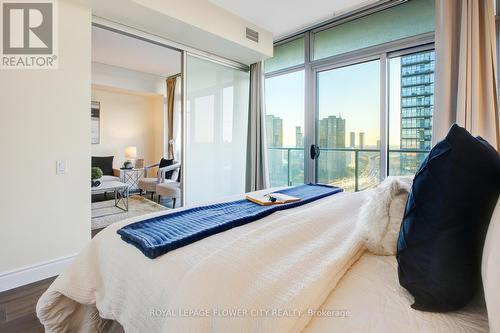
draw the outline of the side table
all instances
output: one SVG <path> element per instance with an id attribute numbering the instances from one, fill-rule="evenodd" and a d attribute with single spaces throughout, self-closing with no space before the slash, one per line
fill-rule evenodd
<path id="1" fill-rule="evenodd" d="M 144 169 L 135 169 L 137 168 L 127 169 L 121 168 L 120 171 L 120 181 L 129 185 L 129 191 L 137 191 L 139 190 L 138 185 L 138 180 L 144 176 Z"/>

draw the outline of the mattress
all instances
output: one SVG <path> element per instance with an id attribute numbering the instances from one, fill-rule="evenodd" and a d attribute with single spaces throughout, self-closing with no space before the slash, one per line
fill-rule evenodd
<path id="1" fill-rule="evenodd" d="M 304 332 L 310 333 L 343 332 L 359 332 L 368 333 L 382 332 L 386 333 L 395 332 L 445 332 L 455 333 L 460 332 L 488 332 L 488 321 L 484 298 L 481 294 L 470 304 L 460 311 L 448 313 L 433 313 L 416 311 L 410 307 L 413 300 L 410 294 L 398 284 L 397 263 L 395 256 L 377 256 L 367 252 L 349 270 L 323 304 L 321 310 L 314 314 L 315 318 L 310 321 Z"/>

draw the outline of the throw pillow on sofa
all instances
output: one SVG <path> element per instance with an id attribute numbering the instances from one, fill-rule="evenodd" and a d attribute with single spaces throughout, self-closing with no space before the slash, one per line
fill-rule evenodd
<path id="1" fill-rule="evenodd" d="M 91 161 L 92 168 L 93 167 L 97 167 L 101 169 L 103 173 L 103 175 L 113 176 L 113 162 L 114 156 L 106 156 L 102 157 L 98 156 L 92 156 Z"/>

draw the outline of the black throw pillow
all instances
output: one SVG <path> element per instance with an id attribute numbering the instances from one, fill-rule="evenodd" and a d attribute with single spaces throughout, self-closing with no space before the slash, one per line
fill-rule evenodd
<path id="1" fill-rule="evenodd" d="M 500 158 L 497 151 L 480 137 L 475 138 L 464 129 L 455 124 L 451 128 L 445 139 L 435 145 L 416 173 L 406 207 L 397 245 L 398 274 L 400 284 L 414 296 L 415 301 L 412 307 L 418 310 L 443 312 L 456 310 L 466 305 L 472 298 L 480 285 L 481 275 L 481 255 L 487 228 L 500 192 Z"/>
<path id="2" fill-rule="evenodd" d="M 161 168 L 172 165 L 174 161 L 173 159 L 168 159 L 162 158 L 159 164 L 159 168 Z M 169 179 L 172 177 L 173 171 L 174 170 L 166 172 L 165 177 L 165 179 Z"/>
<path id="3" fill-rule="evenodd" d="M 113 162 L 114 156 L 108 156 L 102 157 L 92 156 L 91 161 L 92 167 L 97 167 L 101 169 L 103 173 L 103 175 L 106 175 L 113 176 Z"/>

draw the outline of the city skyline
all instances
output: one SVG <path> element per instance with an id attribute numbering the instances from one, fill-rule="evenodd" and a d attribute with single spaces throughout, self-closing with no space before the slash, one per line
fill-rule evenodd
<path id="1" fill-rule="evenodd" d="M 430 55 L 433 57 L 434 51 L 426 51 L 390 59 L 389 74 L 389 124 L 388 128 L 389 136 L 388 149 L 410 149 L 409 145 L 403 144 L 401 136 L 403 128 L 408 128 L 403 124 L 406 120 L 401 116 L 404 109 L 409 109 L 412 105 L 410 97 L 423 92 L 432 98 L 433 84 L 433 70 L 422 74 L 416 73 L 409 73 L 405 76 L 400 74 L 412 64 L 401 65 L 401 61 L 413 57 Z M 266 98 L 266 107 L 269 115 L 282 119 L 283 136 L 282 134 L 282 147 L 290 148 L 302 146 L 297 141 L 297 128 L 301 128 L 302 140 L 307 134 L 304 127 L 303 96 L 303 71 L 298 71 L 284 76 L 291 76 L 266 79 L 266 91 L 273 92 L 276 84 L 288 84 L 288 94 L 277 94 L 278 98 Z M 321 117 L 317 122 L 332 115 L 340 117 L 346 120 L 345 142 L 350 143 L 350 133 L 354 131 L 356 146 L 359 146 L 359 133 L 363 131 L 365 138 L 365 147 L 378 147 L 380 142 L 379 134 L 379 113 L 378 104 L 379 97 L 375 97 L 372 89 L 371 95 L 377 102 L 376 108 L 370 115 L 377 130 L 370 130 L 348 115 L 354 114 L 362 118 L 366 112 L 356 112 L 354 108 L 349 109 L 350 104 L 355 102 L 343 102 L 347 108 L 336 108 L 330 103 L 338 94 L 331 93 L 327 99 L 319 100 L 319 112 Z M 427 130 L 426 143 L 421 149 L 429 149 L 431 123 L 432 115 L 432 100 L 425 108 L 426 115 L 423 125 Z M 343 72 L 336 72 L 337 79 L 344 79 L 348 71 Z M 410 99 L 410 103 L 406 106 L 401 105 L 406 99 Z M 329 91 L 338 91 L 333 87 L 329 87 Z M 365 65 L 365 70 L 373 67 Z M 402 93 L 406 94 L 410 96 L 402 96 Z M 289 110 L 283 112 L 283 108 Z M 268 112 L 272 110 L 277 112 Z"/>
<path id="2" fill-rule="evenodd" d="M 295 126 L 295 142 L 290 145 L 286 145 L 282 144 L 284 135 L 283 134 L 283 118 L 271 114 L 266 116 L 266 131 L 268 146 L 271 147 L 296 148 L 303 148 L 303 143 L 304 135 L 301 126 Z M 330 135 L 324 135 L 322 140 L 328 140 L 327 137 L 335 138 L 336 142 L 341 141 L 338 137 L 343 136 L 342 144 L 332 144 L 327 141 L 321 142 L 321 137 L 318 143 L 320 147 L 329 148 L 354 148 L 375 147 L 379 147 L 380 142 L 378 139 L 375 145 L 365 145 L 364 143 L 365 131 L 354 132 L 356 131 L 349 132 L 349 140 L 346 140 L 347 134 L 345 131 L 345 125 L 340 133 L 332 134 L 335 132 L 331 132 Z M 333 118 L 345 120 L 339 116 L 328 116 L 330 117 L 323 118 L 319 120 L 319 127 L 321 128 L 321 124 Z M 352 139 L 352 135 L 354 135 L 354 140 Z M 349 142 L 349 146 L 345 143 Z M 355 139 L 357 133 L 357 139 Z"/>

